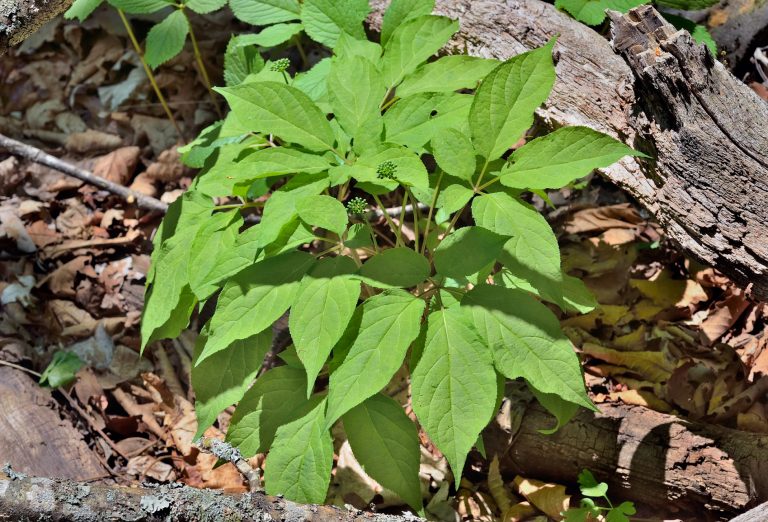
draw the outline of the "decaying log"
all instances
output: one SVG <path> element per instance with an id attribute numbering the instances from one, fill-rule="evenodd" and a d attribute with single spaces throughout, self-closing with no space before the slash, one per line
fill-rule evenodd
<path id="1" fill-rule="evenodd" d="M 65 480 L 28 477 L 12 472 L 0 474 L 0 520 L 18 522 L 44 520 L 54 522 L 101 522 L 105 521 L 158 522 L 162 521 L 193 522 L 257 521 L 261 522 L 286 521 L 402 522 L 420 520 L 412 515 L 399 516 L 367 513 L 356 510 L 346 510 L 331 506 L 303 505 L 259 493 L 229 494 L 218 491 L 197 489 L 178 484 L 139 488 L 93 485 Z"/>
<path id="2" fill-rule="evenodd" d="M 537 115 L 547 126 L 584 125 L 603 131 L 655 156 L 657 161 L 645 162 L 627 158 L 602 173 L 633 196 L 655 215 L 669 236 L 695 258 L 718 269 L 744 285 L 751 284 L 755 296 L 768 299 L 768 205 L 768 159 L 767 104 L 733 76 L 686 33 L 674 31 L 651 7 L 641 7 L 624 16 L 613 14 L 613 35 L 618 35 L 617 54 L 603 37 L 541 0 L 437 0 L 437 13 L 461 19 L 461 30 L 449 48 L 449 52 L 468 51 L 471 55 L 504 59 L 544 44 L 551 36 L 560 35 L 554 52 L 558 55 L 557 80 L 552 95 Z M 373 26 L 378 28 L 387 0 L 374 0 Z M 627 46 L 628 34 L 635 34 L 636 41 Z"/>
<path id="3" fill-rule="evenodd" d="M 18 44 L 32 34 L 40 27 L 66 10 L 73 0 L 0 0 L 0 55 L 4 54 L 10 47 Z"/>
<path id="4" fill-rule="evenodd" d="M 611 497 L 626 498 L 658 510 L 658 514 L 696 521 L 726 520 L 768 499 L 768 436 L 689 421 L 639 406 L 611 403 L 601 404 L 599 414 L 583 410 L 570 422 L 553 435 L 542 435 L 538 430 L 553 427 L 553 418 L 535 402 L 516 400 L 505 404 L 496 422 L 485 433 L 484 438 L 488 455 L 499 454 L 502 472 L 560 482 L 572 481 L 583 469 L 590 469 L 599 480 L 608 482 Z"/>

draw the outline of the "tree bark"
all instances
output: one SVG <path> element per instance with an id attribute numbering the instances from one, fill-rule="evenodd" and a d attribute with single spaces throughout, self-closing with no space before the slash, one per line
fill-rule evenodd
<path id="1" fill-rule="evenodd" d="M 0 519 L 15 522 L 45 520 L 53 522 L 101 522 L 105 520 L 138 522 L 173 521 L 179 522 L 270 521 L 293 521 L 400 522 L 419 520 L 411 515 L 398 516 L 368 513 L 356 510 L 346 510 L 331 506 L 305 505 L 258 493 L 231 494 L 210 490 L 202 490 L 176 484 L 164 485 L 152 488 L 131 488 L 80 483 L 62 479 L 32 478 L 12 472 L 0 474 Z"/>
<path id="2" fill-rule="evenodd" d="M 545 126 L 584 125 L 605 132 L 655 157 L 650 161 L 627 158 L 601 173 L 628 192 L 657 217 L 669 237 L 695 258 L 721 271 L 745 286 L 751 284 L 755 296 L 768 299 L 768 207 L 764 204 L 768 195 L 768 130 L 764 124 L 768 111 L 766 103 L 732 75 L 700 45 L 696 45 L 685 31 L 676 31 L 649 6 L 641 7 L 626 15 L 612 15 L 616 54 L 607 39 L 541 0 L 438 0 L 436 12 L 461 20 L 461 31 L 448 46 L 448 52 L 468 52 L 472 55 L 505 59 L 539 46 L 556 35 L 557 81 L 550 97 L 537 114 Z M 379 28 L 387 0 L 373 0 L 372 27 Z"/>
<path id="3" fill-rule="evenodd" d="M 599 480 L 608 482 L 610 498 L 626 498 L 655 509 L 657 513 L 689 520 L 726 520 L 768 499 L 768 437 L 690 421 L 637 406 L 614 403 L 600 404 L 598 414 L 584 410 L 552 435 L 542 435 L 539 430 L 553 427 L 554 419 L 535 401 L 513 400 L 505 403 L 496 422 L 486 430 L 484 438 L 488 455 L 498 454 L 502 472 L 510 476 L 515 474 L 563 483 L 571 481 L 584 469 L 590 469 Z"/>
<path id="4" fill-rule="evenodd" d="M 71 4 L 73 0 L 0 0 L 0 55 L 4 54 L 11 47 L 20 43 L 43 25 L 65 11 Z"/>

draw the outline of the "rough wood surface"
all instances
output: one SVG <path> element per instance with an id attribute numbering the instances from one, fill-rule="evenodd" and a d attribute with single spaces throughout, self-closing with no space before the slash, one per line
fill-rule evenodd
<path id="1" fill-rule="evenodd" d="M 538 430 L 552 427 L 553 419 L 535 401 L 506 403 L 497 421 L 485 434 L 486 449 L 492 454 L 499 454 L 502 472 L 561 482 L 577 476 L 582 469 L 590 469 L 600 480 L 608 483 L 611 498 L 626 498 L 657 509 L 659 513 L 687 520 L 726 520 L 768 499 L 768 437 L 689 421 L 641 407 L 616 403 L 601 404 L 599 414 L 582 410 L 574 419 L 552 435 L 542 435 Z"/>
<path id="2" fill-rule="evenodd" d="M 729 522 L 765 522 L 768 518 L 768 503 L 764 503 L 743 514 L 734 518 Z"/>
<path id="3" fill-rule="evenodd" d="M 65 11 L 71 4 L 73 0 L 0 0 L 0 55 L 5 53 L 10 47 L 16 45 L 28 37 L 44 24 Z"/>
<path id="4" fill-rule="evenodd" d="M 671 238 L 692 256 L 718 269 L 745 285 L 752 283 L 754 295 L 768 299 L 768 244 L 764 239 L 768 230 L 768 208 L 765 204 L 768 188 L 766 103 L 733 76 L 685 33 L 672 30 L 651 7 L 642 7 L 625 16 L 613 16 L 614 34 L 636 33 L 639 44 L 627 47 L 620 44 L 616 55 L 607 39 L 540 0 L 437 0 L 437 13 L 461 19 L 461 30 L 449 48 L 449 52 L 466 50 L 472 55 L 504 59 L 541 45 L 557 34 L 557 80 L 552 95 L 537 115 L 547 126 L 584 125 L 603 131 L 640 149 L 657 155 L 657 161 L 644 164 L 629 158 L 603 171 L 604 175 L 631 194 L 657 218 Z M 378 28 L 386 0 L 374 0 L 373 26 Z M 663 38 L 642 38 L 648 31 L 662 30 Z"/>
<path id="5" fill-rule="evenodd" d="M 54 522 L 102 522 L 106 520 L 139 522 L 168 521 L 184 522 L 271 521 L 288 521 L 401 522 L 421 520 L 411 515 L 398 516 L 367 513 L 356 510 L 346 510 L 330 506 L 301 505 L 286 500 L 257 493 L 229 494 L 211 490 L 202 490 L 175 484 L 149 488 L 133 488 L 92 485 L 70 481 L 20 476 L 12 472 L 8 474 L 0 473 L 0 521 L 22 522 L 44 520 Z"/>
<path id="6" fill-rule="evenodd" d="M 88 480 L 104 476 L 106 471 L 84 441 L 81 435 L 68 420 L 60 417 L 55 403 L 48 390 L 42 388 L 27 375 L 15 369 L 0 365 L 0 466 L 10 462 L 17 470 L 32 474 L 81 480 Z"/>

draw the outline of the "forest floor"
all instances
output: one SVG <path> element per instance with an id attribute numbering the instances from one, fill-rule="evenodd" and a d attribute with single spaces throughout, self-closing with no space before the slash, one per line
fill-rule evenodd
<path id="1" fill-rule="evenodd" d="M 194 327 L 175 340 L 157 343 L 140 358 L 138 328 L 153 233 L 163 216 L 127 207 L 116 197 L 47 168 L 11 157 L 0 156 L 0 462 L 31 474 L 126 485 L 178 481 L 196 487 L 245 492 L 246 482 L 231 463 L 216 467 L 216 458 L 192 445 L 196 424 L 189 378 L 195 331 Z M 536 200 L 558 233 L 566 271 L 582 278 L 600 303 L 596 311 L 583 315 L 561 315 L 561 323 L 582 358 L 591 395 L 595 402 L 624 402 L 743 430 L 768 434 L 768 307 L 717 272 L 687 259 L 666 241 L 660 228 L 617 188 L 596 177 L 579 186 L 550 194 L 553 207 Z M 60 22 L 49 24 L 12 54 L 0 58 L 0 133 L 34 145 L 114 181 L 169 202 L 180 195 L 195 175 L 180 164 L 175 149 L 180 139 L 157 103 L 115 12 L 101 9 L 84 24 Z M 428 511 L 444 520 L 495 520 L 504 501 L 520 508 L 504 520 L 522 520 L 549 510 L 535 493 L 543 488 L 553 491 L 555 506 L 577 505 L 576 477 L 561 488 L 537 482 L 537 477 L 505 477 L 503 491 L 493 487 L 499 469 L 474 452 L 469 465 L 476 470 L 455 495 L 447 496 L 451 479 L 445 459 L 423 438 L 421 475 L 428 495 Z M 189 140 L 217 117 L 200 83 L 190 51 L 160 69 L 157 78 Z M 346 443 L 337 443 L 330 502 L 380 510 L 393 510 L 398 501 L 365 475 Z M 72 352 L 85 362 L 73 384 L 50 391 L 37 385 L 39 374 L 62 351 Z M 231 30 L 230 19 L 213 17 L 200 21 L 204 56 L 221 57 Z M 222 439 L 232 410 L 222 414 L 206 435 Z M 49 381 L 66 374 L 68 361 L 61 358 Z"/>

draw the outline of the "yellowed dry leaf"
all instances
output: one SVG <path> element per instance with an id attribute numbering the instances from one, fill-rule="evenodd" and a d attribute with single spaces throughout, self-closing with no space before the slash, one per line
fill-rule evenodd
<path id="1" fill-rule="evenodd" d="M 565 493 L 565 486 L 525 478 L 518 476 L 513 479 L 519 493 L 523 496 L 534 506 L 548 516 L 556 520 L 563 520 L 560 513 L 568 509 L 570 501 L 570 496 Z"/>
<path id="2" fill-rule="evenodd" d="M 95 160 L 93 168 L 93 173 L 112 182 L 122 185 L 127 185 L 131 179 L 140 157 L 141 149 L 135 146 L 130 146 L 117 149 Z"/>

